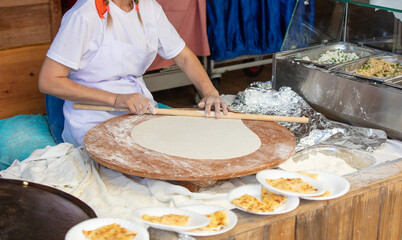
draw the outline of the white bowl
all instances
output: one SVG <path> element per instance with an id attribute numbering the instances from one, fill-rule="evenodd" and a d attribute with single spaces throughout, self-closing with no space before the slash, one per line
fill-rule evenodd
<path id="1" fill-rule="evenodd" d="M 148 240 L 149 236 L 148 231 L 143 227 L 133 222 L 127 220 L 116 218 L 92 218 L 79 223 L 70 229 L 65 236 L 65 240 L 89 240 L 85 236 L 82 231 L 85 230 L 93 230 L 103 226 L 115 223 L 120 225 L 122 227 L 134 232 L 136 232 L 139 234 L 135 238 L 135 240 Z"/>
<path id="2" fill-rule="evenodd" d="M 139 220 L 152 227 L 164 230 L 179 232 L 181 232 L 206 226 L 209 224 L 210 220 L 205 216 L 192 211 L 177 208 L 159 207 L 151 207 L 147 208 L 141 208 L 134 211 L 134 216 Z M 189 217 L 188 225 L 183 226 L 177 226 L 155 223 L 142 219 L 142 216 L 145 214 L 152 216 L 161 216 L 171 214 L 184 215 Z"/>
<path id="3" fill-rule="evenodd" d="M 277 170 L 272 169 L 268 170 L 264 170 L 257 173 L 256 176 L 257 180 L 267 189 L 275 193 L 280 194 L 286 196 L 304 197 L 313 196 L 317 196 L 322 194 L 325 192 L 325 188 L 324 188 L 322 183 L 312 178 L 299 173 L 285 171 L 283 170 Z M 298 193 L 284 190 L 276 188 L 272 186 L 266 182 L 266 179 L 277 179 L 279 178 L 301 178 L 303 181 L 308 183 L 318 190 L 317 191 L 313 193 Z"/>
<path id="4" fill-rule="evenodd" d="M 189 231 L 181 232 L 182 234 L 194 236 L 209 236 L 221 234 L 230 230 L 237 224 L 237 217 L 235 213 L 234 213 L 230 210 L 222 208 L 223 207 L 208 205 L 193 205 L 189 206 L 181 207 L 181 209 L 183 209 L 190 210 L 203 215 L 210 214 L 218 211 L 225 210 L 229 220 L 229 225 L 220 230 L 214 231 Z"/>
<path id="5" fill-rule="evenodd" d="M 229 192 L 228 196 L 228 200 L 231 204 L 233 199 L 240 197 L 245 194 L 251 195 L 261 201 L 261 189 L 262 185 L 260 184 L 249 184 L 247 185 L 241 186 L 234 189 Z M 288 196 L 288 198 L 286 202 L 282 205 L 271 212 L 252 212 L 242 208 L 233 204 L 232 205 L 236 208 L 243 211 L 254 214 L 261 215 L 273 215 L 286 213 L 291 211 L 297 208 L 299 204 L 299 199 L 298 197 Z"/>

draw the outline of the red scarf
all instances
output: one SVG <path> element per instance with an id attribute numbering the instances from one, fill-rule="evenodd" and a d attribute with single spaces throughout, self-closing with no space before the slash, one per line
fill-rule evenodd
<path id="1" fill-rule="evenodd" d="M 104 14 L 107 12 L 109 12 L 109 6 L 106 6 L 105 2 L 103 1 L 105 0 L 95 0 L 95 3 L 99 17 L 103 19 L 104 17 L 105 19 Z"/>

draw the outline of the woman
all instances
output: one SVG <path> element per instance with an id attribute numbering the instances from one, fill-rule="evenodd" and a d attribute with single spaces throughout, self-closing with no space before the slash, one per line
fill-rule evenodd
<path id="1" fill-rule="evenodd" d="M 105 0 L 79 0 L 63 17 L 60 29 L 49 50 L 43 64 L 39 78 L 39 88 L 41 92 L 61 98 L 66 100 L 63 109 L 65 120 L 62 136 L 64 141 L 69 142 L 77 146 L 83 145 L 83 139 L 86 132 L 95 125 L 110 118 L 115 117 L 118 113 L 88 110 L 73 110 L 73 103 L 81 103 L 97 105 L 107 105 L 117 107 L 127 107 L 132 114 L 144 114 L 147 109 L 154 113 L 156 104 L 150 92 L 145 86 L 142 76 L 153 61 L 157 54 L 166 59 L 172 58 L 204 96 L 199 105 L 209 115 L 213 106 L 217 116 L 228 113 L 228 107 L 220 97 L 218 92 L 211 83 L 205 71 L 197 58 L 185 44 L 166 17 L 160 5 L 154 0 Z"/>

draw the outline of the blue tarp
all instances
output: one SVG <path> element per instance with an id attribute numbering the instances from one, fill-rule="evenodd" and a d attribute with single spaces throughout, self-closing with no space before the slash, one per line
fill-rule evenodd
<path id="1" fill-rule="evenodd" d="M 207 28 L 208 39 L 211 52 L 211 59 L 218 61 L 235 58 L 243 55 L 266 54 L 274 53 L 280 51 L 283 40 L 297 0 L 232 0 L 228 1 L 218 0 L 207 0 L 207 17 L 208 21 Z"/>
<path id="2" fill-rule="evenodd" d="M 21 161 L 30 156 L 30 155 L 34 150 L 56 145 L 50 133 L 49 126 L 45 115 L 18 115 L 17 116 L 10 118 L 0 120 L 0 170 L 5 169 L 11 165 L 13 161 L 17 159 Z"/>

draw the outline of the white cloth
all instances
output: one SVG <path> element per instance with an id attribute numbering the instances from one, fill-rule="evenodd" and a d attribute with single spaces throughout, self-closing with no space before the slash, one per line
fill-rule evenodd
<path id="1" fill-rule="evenodd" d="M 255 175 L 251 175 L 218 182 L 214 185 L 196 192 L 190 192 L 187 188 L 164 181 L 137 177 L 124 174 L 104 167 L 90 159 L 82 147 L 74 148 L 70 143 L 62 143 L 56 146 L 34 151 L 30 157 L 21 162 L 16 160 L 9 168 L 0 172 L 0 176 L 4 178 L 18 179 L 33 182 L 50 186 L 66 192 L 80 199 L 90 206 L 96 213 L 98 217 L 114 217 L 126 219 L 132 221 L 136 221 L 132 213 L 135 209 L 143 207 L 158 207 L 163 206 L 178 207 L 196 204 L 207 204 L 219 206 L 229 209 L 233 207 L 227 199 L 227 194 L 234 188 L 247 184 L 257 183 Z M 385 144 L 374 151 L 374 156 L 380 161 L 390 161 L 402 157 L 402 141 L 388 140 Z"/>
<path id="2" fill-rule="evenodd" d="M 157 2 L 153 0 L 145 0 L 140 2 L 140 11 L 143 24 L 139 21 L 135 7 L 129 12 L 125 12 L 111 1 L 109 5 L 112 18 L 111 25 L 107 26 L 107 19 L 100 19 L 97 13 L 94 0 L 79 0 L 73 8 L 64 15 L 60 29 L 47 54 L 48 57 L 72 69 L 69 74 L 70 79 L 85 86 L 116 93 L 141 93 L 156 104 L 150 92 L 145 85 L 142 76 L 153 61 L 157 53 L 165 58 L 171 58 L 177 56 L 183 49 L 185 44 L 168 20 Z M 78 146 L 82 146 L 85 133 L 98 123 L 121 114 L 100 111 L 86 110 L 76 110 L 72 107 L 74 103 L 66 100 L 63 109 L 65 120 L 62 136 L 64 140 Z"/>
<path id="3" fill-rule="evenodd" d="M 74 148 L 70 143 L 62 143 L 56 146 L 37 150 L 32 153 L 30 157 L 21 162 L 16 160 L 9 168 L 0 172 L 0 176 L 4 178 L 18 179 L 46 185 L 53 187 L 73 195 L 86 203 L 94 210 L 98 217 L 114 217 L 126 219 L 132 221 L 136 221 L 132 214 L 135 209 L 143 207 L 157 207 L 164 206 L 177 207 L 195 204 L 211 204 L 229 208 L 233 207 L 227 202 L 227 192 L 237 186 L 247 183 L 247 181 L 233 180 L 233 183 L 225 182 L 216 186 L 212 189 L 201 191 L 198 193 L 194 193 L 181 186 L 162 181 L 126 175 L 104 167 L 89 158 L 82 147 Z"/>

